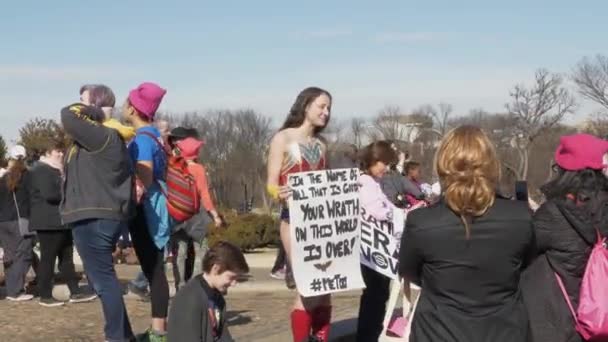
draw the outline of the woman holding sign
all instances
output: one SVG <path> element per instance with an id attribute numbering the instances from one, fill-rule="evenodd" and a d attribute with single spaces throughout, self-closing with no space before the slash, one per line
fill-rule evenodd
<path id="1" fill-rule="evenodd" d="M 425 341 L 514 342 L 529 341 L 528 319 L 520 291 L 520 276 L 534 250 L 534 236 L 530 213 L 526 202 L 498 199 L 495 189 L 499 180 L 500 166 L 493 144 L 480 128 L 469 126 L 462 126 L 448 133 L 442 141 L 436 155 L 435 167 L 443 190 L 443 200 L 433 206 L 409 213 L 401 244 L 399 273 L 407 280 L 420 285 L 422 290 L 411 328 L 410 341 L 418 342 Z"/>
<path id="2" fill-rule="evenodd" d="M 390 143 L 386 141 L 378 141 L 369 145 L 362 150 L 360 156 L 361 169 L 365 173 L 359 177 L 360 191 L 360 200 L 361 210 L 367 215 L 380 222 L 392 222 L 395 211 L 400 210 L 387 196 L 382 187 L 382 181 L 389 170 L 389 166 L 395 164 L 398 158 L 397 152 L 392 148 Z M 390 292 L 390 278 L 366 266 L 361 265 L 361 272 L 366 286 L 361 295 L 358 319 L 357 342 L 377 341 L 382 331 L 386 305 Z"/>
<path id="3" fill-rule="evenodd" d="M 268 173 L 267 190 L 272 198 L 281 202 L 281 239 L 289 260 L 291 256 L 290 241 L 291 231 L 289 221 L 289 214 L 287 200 L 292 194 L 287 184 L 288 174 L 325 169 L 325 161 L 326 147 L 320 135 L 321 131 L 325 128 L 330 118 L 332 98 L 329 92 L 319 88 L 311 87 L 303 90 L 297 97 L 282 128 L 274 136 L 270 145 L 268 160 Z M 322 341 L 328 341 L 331 316 L 331 303 L 329 295 L 303 298 L 298 293 L 291 316 L 292 331 L 294 342 L 300 342 L 308 339 L 311 335 Z"/>

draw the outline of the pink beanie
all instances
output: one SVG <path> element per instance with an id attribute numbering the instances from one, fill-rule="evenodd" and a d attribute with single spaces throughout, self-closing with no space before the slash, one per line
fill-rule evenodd
<path id="1" fill-rule="evenodd" d="M 131 90 L 128 97 L 129 103 L 143 115 L 150 120 L 154 119 L 155 114 L 166 92 L 167 91 L 154 83 L 148 82 L 144 82 L 135 89 Z"/>
<path id="2" fill-rule="evenodd" d="M 180 152 L 180 156 L 187 160 L 197 159 L 200 148 L 204 145 L 203 141 L 190 137 L 183 139 L 175 143 Z"/>
<path id="3" fill-rule="evenodd" d="M 595 170 L 600 170 L 604 168 L 603 161 L 604 154 L 608 153 L 608 141 L 599 138 L 588 134 L 574 134 L 576 135 L 565 136 L 561 137 L 559 145 L 555 153 L 555 162 L 562 168 L 569 171 L 579 171 L 587 168 Z"/>

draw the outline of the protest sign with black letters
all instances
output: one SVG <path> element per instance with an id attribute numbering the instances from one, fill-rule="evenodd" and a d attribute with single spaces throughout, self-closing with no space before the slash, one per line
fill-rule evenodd
<path id="1" fill-rule="evenodd" d="M 392 279 L 398 279 L 398 267 L 399 239 L 401 233 L 405 222 L 405 213 L 402 209 L 396 208 L 393 211 L 392 220 L 388 220 L 380 221 L 368 214 L 362 206 L 360 211 L 361 231 L 360 243 L 361 251 L 361 264 L 362 264 Z"/>
<path id="2" fill-rule="evenodd" d="M 363 288 L 364 284 L 360 273 L 360 226 L 359 222 L 360 214 L 358 183 L 359 169 L 339 169 L 296 173 L 289 176 L 288 183 L 293 193 L 289 202 L 291 242 L 291 259 L 294 278 L 299 292 L 303 297 L 308 297 Z"/>

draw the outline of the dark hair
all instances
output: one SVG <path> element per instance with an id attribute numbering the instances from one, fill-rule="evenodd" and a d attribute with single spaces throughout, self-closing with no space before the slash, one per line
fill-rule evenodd
<path id="1" fill-rule="evenodd" d="M 64 151 L 67 148 L 66 143 L 64 139 L 63 140 L 61 136 L 57 136 L 59 137 L 52 138 L 46 146 L 43 152 L 45 153 L 49 153 L 53 151 L 58 150 Z"/>
<path id="2" fill-rule="evenodd" d="M 390 165 L 396 162 L 398 156 L 395 151 L 391 146 L 391 143 L 387 141 L 376 141 L 367 146 L 361 150 L 359 157 L 360 163 L 360 168 L 364 171 L 368 171 L 370 167 L 371 167 L 378 162 L 382 162 L 387 165 Z"/>
<path id="3" fill-rule="evenodd" d="M 414 161 L 410 161 L 405 164 L 404 171 L 406 174 L 407 175 L 410 171 L 415 169 L 420 168 L 421 164 L 418 162 Z"/>
<path id="4" fill-rule="evenodd" d="M 578 171 L 567 171 L 556 165 L 556 176 L 550 181 L 540 188 L 547 200 L 558 199 L 564 199 L 569 195 L 574 195 L 577 201 L 584 202 L 593 201 L 598 199 L 598 194 L 602 192 L 608 191 L 608 180 L 601 170 L 586 169 Z"/>
<path id="5" fill-rule="evenodd" d="M 220 241 L 208 250 L 203 259 L 202 266 L 204 272 L 209 273 L 214 265 L 218 265 L 220 269 L 220 272 L 229 271 L 240 273 L 249 273 L 249 267 L 241 250 L 236 246 L 228 242 Z"/>
<path id="6" fill-rule="evenodd" d="M 306 112 L 308 108 L 319 96 L 324 95 L 328 96 L 330 100 L 330 110 L 331 108 L 332 95 L 327 91 L 317 87 L 308 87 L 300 92 L 295 100 L 285 121 L 280 130 L 283 130 L 289 128 L 296 128 L 301 126 L 304 122 L 306 116 Z M 329 122 L 330 115 L 324 127 L 315 127 L 314 134 L 320 134 Z"/>
<path id="7" fill-rule="evenodd" d="M 90 104 L 96 107 L 114 107 L 116 102 L 115 96 L 112 90 L 108 86 L 101 84 L 89 84 L 83 85 L 80 89 L 80 95 L 82 95 L 85 91 L 89 91 L 89 99 Z"/>
<path id="8" fill-rule="evenodd" d="M 24 159 L 15 159 L 12 167 L 10 167 L 5 175 L 8 189 L 12 192 L 16 191 L 24 175 L 27 171 L 27 167 Z"/>

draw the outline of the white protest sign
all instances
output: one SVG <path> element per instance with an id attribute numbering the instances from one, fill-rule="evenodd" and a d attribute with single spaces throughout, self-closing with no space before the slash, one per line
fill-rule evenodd
<path id="1" fill-rule="evenodd" d="M 376 219 L 367 213 L 363 207 L 361 209 L 361 232 L 360 243 L 361 251 L 360 260 L 362 264 L 392 279 L 398 279 L 398 264 L 399 242 L 397 236 L 402 232 L 405 221 L 405 212 L 397 207 L 393 212 L 393 221 L 381 221 Z"/>
<path id="2" fill-rule="evenodd" d="M 359 220 L 360 214 L 358 183 L 359 169 L 339 169 L 297 173 L 289 175 L 288 183 L 293 192 L 289 203 L 291 240 L 291 260 L 294 277 L 299 293 L 305 297 L 316 296 L 331 293 L 363 288 L 364 284 L 360 272 Z"/>

